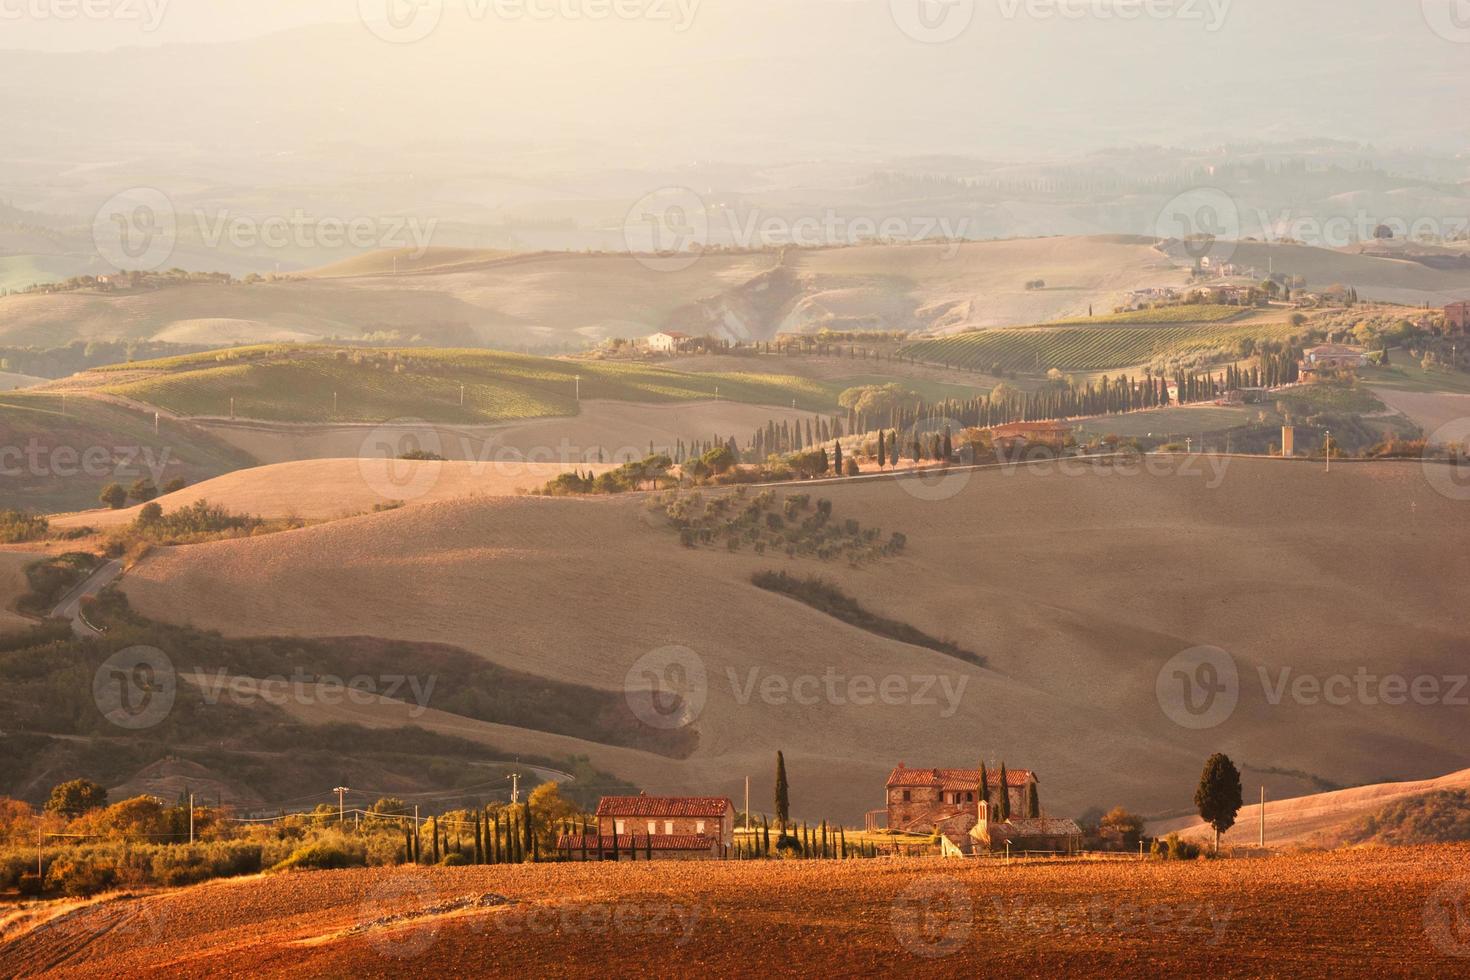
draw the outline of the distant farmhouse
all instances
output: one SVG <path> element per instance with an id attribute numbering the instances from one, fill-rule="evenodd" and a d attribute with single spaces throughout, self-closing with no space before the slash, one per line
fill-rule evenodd
<path id="1" fill-rule="evenodd" d="M 652 351 L 663 353 L 674 353 L 682 349 L 692 338 L 686 334 L 674 331 L 666 331 L 653 334 L 645 338 L 645 344 Z"/>
<path id="2" fill-rule="evenodd" d="M 1308 381 L 1319 380 L 1323 377 L 1355 372 L 1369 363 L 1368 352 L 1365 348 L 1338 344 L 1326 344 L 1306 349 L 1300 366 L 1303 379 Z"/>
<path id="3" fill-rule="evenodd" d="M 1008 843 L 1012 851 L 1040 851 L 1071 854 L 1081 849 L 1082 831 L 1072 820 L 1044 817 L 1040 811 L 1036 773 L 1022 769 L 1007 771 L 1005 789 L 1010 817 L 1004 821 L 995 819 L 995 811 L 1000 798 L 999 771 L 987 774 L 992 800 L 979 800 L 981 770 L 924 768 L 912 769 L 901 763 L 887 778 L 887 829 L 920 834 L 940 833 L 945 854 L 960 855 L 1006 850 Z"/>
<path id="4" fill-rule="evenodd" d="M 1470 301 L 1460 301 L 1449 304 L 1444 310 L 1446 325 L 1446 329 L 1458 332 L 1465 332 L 1470 329 Z"/>
<path id="5" fill-rule="evenodd" d="M 733 841 L 735 809 L 728 797 L 658 797 L 641 794 L 637 796 L 602 797 L 596 810 L 597 830 L 596 834 L 561 834 L 556 849 L 569 860 L 683 860 L 716 859 L 726 856 Z"/>

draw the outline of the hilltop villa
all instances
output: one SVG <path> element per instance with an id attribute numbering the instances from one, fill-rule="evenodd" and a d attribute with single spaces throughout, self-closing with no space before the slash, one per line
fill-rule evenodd
<path id="1" fill-rule="evenodd" d="M 1461 332 L 1470 331 L 1470 301 L 1459 301 L 1446 306 L 1444 311 L 1447 330 Z"/>
<path id="2" fill-rule="evenodd" d="M 1036 799 L 1039 781 L 1033 771 L 1022 769 L 1006 771 L 1006 787 L 1011 817 L 1006 821 L 992 820 L 993 802 L 979 800 L 980 770 L 927 768 L 911 769 L 900 763 L 887 779 L 887 827 L 891 830 L 925 834 L 937 832 L 942 835 L 945 854 L 963 855 L 992 850 L 1005 851 L 1008 841 L 1012 850 L 1072 853 L 1081 848 L 1081 830 L 1072 820 L 1044 817 L 1038 807 L 1031 812 L 1031 800 Z M 992 795 L 998 799 L 999 769 L 988 773 Z"/>

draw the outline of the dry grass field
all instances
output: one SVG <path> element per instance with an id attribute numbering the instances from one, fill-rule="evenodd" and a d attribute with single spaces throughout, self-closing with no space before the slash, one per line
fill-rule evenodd
<path id="1" fill-rule="evenodd" d="M 660 451 L 683 441 L 711 439 L 717 434 L 742 440 L 771 420 L 779 422 L 811 419 L 813 413 L 786 408 L 721 401 L 690 402 L 673 405 L 594 400 L 584 400 L 577 415 L 497 425 L 459 425 L 387 424 L 382 427 L 209 422 L 195 423 L 200 430 L 264 463 L 361 455 L 365 440 L 412 440 L 434 447 L 439 454 L 453 460 L 559 460 L 595 462 L 600 449 L 605 461 L 645 455 L 651 441 Z"/>
<path id="2" fill-rule="evenodd" d="M 1267 860 L 1159 863 L 948 861 L 940 859 L 776 863 L 608 864 L 352 870 L 226 880 L 162 894 L 120 897 L 72 908 L 15 913 L 0 951 L 0 971 L 7 975 L 210 977 L 222 975 L 285 976 L 521 975 L 900 976 L 1278 976 L 1394 977 L 1462 975 L 1470 941 L 1462 916 L 1470 884 L 1463 876 L 1470 848 L 1443 846 L 1297 855 Z"/>
<path id="3" fill-rule="evenodd" d="M 1147 468 L 1039 467 L 951 475 L 950 485 L 883 480 L 800 488 L 833 502 L 835 518 L 908 535 L 904 555 L 857 567 L 773 554 L 684 548 L 638 496 L 597 499 L 494 498 L 440 502 L 266 537 L 155 551 L 122 584 L 136 608 L 148 616 L 246 635 L 376 636 L 457 645 L 506 666 L 615 691 L 644 683 L 645 655 L 679 646 L 693 652 L 705 672 L 695 751 L 682 760 L 497 725 L 496 738 L 507 751 L 546 755 L 587 754 L 597 766 L 658 791 L 740 793 L 744 776 L 767 780 L 775 749 L 785 749 L 799 817 L 855 819 L 882 801 L 883 778 L 892 765 L 972 765 L 983 756 L 1040 771 L 1043 806 L 1060 814 L 1119 802 L 1157 818 L 1182 813 L 1205 756 L 1224 749 L 1276 799 L 1339 785 L 1434 776 L 1463 767 L 1466 714 L 1450 704 L 1396 708 L 1271 700 L 1281 669 L 1319 676 L 1366 670 L 1448 675 L 1459 668 L 1468 620 L 1460 586 L 1470 534 L 1461 503 L 1438 495 L 1415 463 L 1344 466 L 1327 475 L 1310 463 L 1194 457 L 1149 458 Z M 873 634 L 750 584 L 752 573 L 774 568 L 827 577 L 870 610 L 987 656 L 987 669 Z M 1203 644 L 1226 649 L 1239 669 L 1239 705 L 1217 727 L 1197 730 L 1172 722 L 1155 696 L 1160 675 L 1173 656 Z M 903 678 L 904 695 L 867 704 L 845 697 L 849 678 Z M 837 692 L 808 705 L 759 685 L 836 676 Z"/>
<path id="4" fill-rule="evenodd" d="M 157 498 L 157 502 L 167 513 L 205 499 L 234 513 L 267 518 L 329 519 L 358 514 L 400 502 L 410 506 L 456 498 L 509 495 L 536 489 L 569 468 L 561 464 L 514 461 L 414 461 L 377 458 L 301 460 L 241 470 Z M 116 510 L 93 510 L 51 518 L 52 526 L 62 528 L 88 526 L 100 529 L 134 522 L 142 505 Z M 613 468 L 612 464 L 578 464 L 578 469 L 599 472 Z"/>
<path id="5" fill-rule="evenodd" d="M 28 627 L 33 622 L 15 612 L 15 605 L 28 589 L 25 573 L 26 566 L 44 557 L 38 554 L 7 550 L 0 552 L 0 632 Z"/>

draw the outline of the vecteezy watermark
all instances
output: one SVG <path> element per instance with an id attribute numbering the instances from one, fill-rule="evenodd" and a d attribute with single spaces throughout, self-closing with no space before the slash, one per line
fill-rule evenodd
<path id="1" fill-rule="evenodd" d="M 178 241 L 177 214 L 169 197 L 158 189 L 145 187 L 127 190 L 112 197 L 99 208 L 93 222 L 93 240 L 100 257 L 117 268 L 147 271 L 163 268 L 172 257 Z"/>
<path id="2" fill-rule="evenodd" d="M 1214 187 L 1199 187 L 1179 194 L 1166 203 L 1157 214 L 1154 232 L 1157 238 L 1179 240 L 1186 256 L 1198 263 L 1207 259 L 1213 262 L 1228 262 L 1236 250 L 1241 233 L 1241 218 L 1239 206 L 1233 197 L 1224 191 Z"/>
<path id="3" fill-rule="evenodd" d="M 135 446 L 93 446 L 81 448 L 66 445 L 48 446 L 33 436 L 24 446 L 0 445 L 0 477 L 43 477 L 105 479 L 123 479 L 150 476 L 155 486 L 161 485 L 171 460 L 171 451 L 167 446 L 157 453 L 151 447 Z"/>
<path id="4" fill-rule="evenodd" d="M 1207 32 L 1218 32 L 1224 26 L 1234 0 L 996 0 L 1001 14 L 1006 20 L 1015 20 L 1021 17 L 1043 21 L 1126 21 L 1151 20 L 1187 22 L 1199 22 Z"/>
<path id="5" fill-rule="evenodd" d="M 161 649 L 145 646 L 134 646 L 115 653 L 101 664 L 94 675 L 93 684 L 94 701 L 98 709 L 109 722 L 123 729 L 140 730 L 152 727 L 163 721 L 172 709 L 177 691 L 177 677 L 170 659 Z"/>
<path id="6" fill-rule="evenodd" d="M 704 250 L 716 246 L 747 250 L 790 247 L 811 248 L 879 242 L 913 243 L 936 242 L 950 246 L 942 258 L 952 259 L 969 235 L 972 219 L 935 215 L 899 214 L 851 214 L 829 208 L 817 213 L 766 212 L 761 210 L 711 206 L 696 192 L 686 187 L 665 187 L 641 197 L 627 212 L 623 226 L 624 246 L 646 266 L 657 271 L 682 271 L 697 262 Z"/>
<path id="7" fill-rule="evenodd" d="M 1070 478 L 1128 478 L 1136 476 L 1169 477 L 1204 480 L 1205 489 L 1214 490 L 1223 484 L 1231 463 L 1230 457 L 1200 452 L 1186 453 L 1131 453 L 1096 456 L 1082 455 L 1058 455 L 1044 447 L 1028 447 L 1018 442 L 1011 446 L 996 446 L 997 463 L 1006 477 L 1026 476 L 1045 477 L 1055 474 Z"/>
<path id="8" fill-rule="evenodd" d="M 462 13 L 473 23 L 491 22 L 504 23 L 522 22 L 577 21 L 603 22 L 615 20 L 668 24 L 675 34 L 687 32 L 693 25 L 702 0 L 464 0 Z M 369 31 L 384 41 L 403 45 L 423 40 L 438 30 L 446 11 L 445 0 L 357 0 L 360 18 Z"/>
<path id="9" fill-rule="evenodd" d="M 40 22 L 113 21 L 135 23 L 143 33 L 152 33 L 158 30 L 166 16 L 171 0 L 0 0 L 0 23 L 25 21 Z"/>
<path id="10" fill-rule="evenodd" d="M 1260 666 L 1254 671 L 1261 688 L 1261 703 L 1274 709 L 1283 705 L 1345 707 L 1355 705 L 1370 707 L 1470 707 L 1470 674 L 1380 673 L 1361 665 L 1350 671 L 1315 673 L 1288 666 Z M 1236 659 L 1222 648 L 1205 646 L 1183 651 L 1164 664 L 1156 677 L 1156 695 L 1165 716 L 1185 729 L 1200 730 L 1215 728 L 1230 719 L 1243 696 L 1243 683 Z"/>
<path id="11" fill-rule="evenodd" d="M 928 959 L 944 958 L 962 950 L 969 943 L 974 927 L 974 906 L 968 890 L 956 879 L 944 875 L 919 880 L 905 888 L 894 900 L 890 909 L 890 927 L 900 946 L 912 954 Z"/>
<path id="12" fill-rule="evenodd" d="M 674 730 L 693 724 L 703 711 L 708 695 L 708 676 L 704 660 L 690 648 L 679 646 L 666 646 L 651 651 L 638 658 L 626 673 L 624 685 L 625 699 L 635 717 L 650 727 L 661 730 Z"/>
<path id="13" fill-rule="evenodd" d="M 757 666 L 746 670 L 743 677 L 732 667 L 725 671 L 737 704 L 743 707 L 755 701 L 772 706 L 790 705 L 813 706 L 821 704 L 865 707 L 874 705 L 935 708 L 939 718 L 950 719 L 957 711 L 970 678 L 964 675 L 892 674 L 881 676 L 840 673 L 837 667 L 829 666 L 820 674 L 808 673 L 792 676 L 766 671 Z"/>
<path id="14" fill-rule="evenodd" d="M 891 16 L 898 29 L 913 40 L 929 44 L 943 44 L 959 38 L 972 24 L 976 11 L 976 0 L 889 0 Z"/>
<path id="15" fill-rule="evenodd" d="M 1462 238 L 1470 229 L 1470 215 L 1398 215 L 1376 214 L 1364 209 L 1349 213 L 1320 214 L 1299 212 L 1289 207 L 1274 213 L 1257 208 L 1254 217 L 1262 238 L 1274 244 L 1288 240 L 1329 248 L 1340 248 L 1384 238 L 1406 241 L 1448 241 Z"/>
<path id="16" fill-rule="evenodd" d="M 1433 892 L 1425 904 L 1423 919 L 1425 933 L 1433 945 L 1441 954 L 1459 958 L 1470 958 L 1470 878 L 1459 878 L 1445 883 Z"/>
<path id="17" fill-rule="evenodd" d="M 1464 44 L 1470 44 L 1470 0 L 1421 0 L 1422 11 L 1426 22 L 1434 33 L 1448 41 Z"/>
<path id="18" fill-rule="evenodd" d="M 1099 896 L 1072 905 L 1039 903 L 1022 897 L 993 896 L 990 901 L 1000 932 L 1036 936 L 1090 936 L 1119 938 L 1143 935 L 1184 937 L 1215 947 L 1223 940 L 1235 910 L 1231 905 L 1218 906 L 1212 902 L 1200 904 L 1187 902 L 1171 903 L 1112 901 Z"/>
<path id="19" fill-rule="evenodd" d="M 315 215 L 301 207 L 280 215 L 245 215 L 226 209 L 196 208 L 182 215 L 168 195 L 155 188 L 133 188 L 112 197 L 99 208 L 93 223 L 93 237 L 99 256 L 119 269 L 154 271 L 167 265 L 184 236 L 211 250 L 227 246 L 243 251 L 297 249 L 357 250 L 402 249 L 419 259 L 429 248 L 438 225 L 438 218 Z"/>
<path id="20" fill-rule="evenodd" d="M 297 667 L 290 676 L 274 675 L 259 679 L 231 675 L 226 669 L 219 668 L 214 671 L 195 670 L 188 678 L 201 690 L 204 703 L 213 707 L 226 700 L 239 707 L 252 707 L 262 703 L 280 707 L 291 705 L 308 706 L 336 706 L 346 703 L 361 706 L 375 705 L 385 700 L 399 701 L 409 705 L 408 716 L 416 719 L 428 710 L 437 678 L 398 674 L 341 676 L 309 674 Z"/>
<path id="21" fill-rule="evenodd" d="M 508 935 L 611 936 L 672 937 L 675 946 L 684 946 L 690 942 L 703 913 L 698 906 L 676 903 L 620 901 L 587 903 L 575 902 L 552 905 L 530 904 L 514 906 L 493 919 L 495 929 Z"/>
<path id="22" fill-rule="evenodd" d="M 266 249 L 346 249 L 367 250 L 396 249 L 409 250 L 411 259 L 420 258 L 427 252 L 439 222 L 437 218 L 422 220 L 412 217 L 383 218 L 363 216 L 349 217 L 315 215 L 299 207 L 287 215 L 258 216 L 238 214 L 227 210 L 194 209 L 191 214 L 199 239 L 208 248 L 217 249 L 225 243 L 239 250 Z"/>
<path id="23" fill-rule="evenodd" d="M 381 956 L 398 960 L 414 959 L 428 950 L 436 940 L 439 929 L 439 917 L 431 914 L 440 901 L 440 894 L 427 875 L 419 871 L 397 872 L 376 883 L 364 896 L 359 905 L 359 923 L 355 931 L 366 933 L 375 949 Z"/>
<path id="24" fill-rule="evenodd" d="M 1240 694 L 1239 672 L 1234 658 L 1225 650 L 1211 646 L 1201 646 L 1186 650 L 1170 658 L 1159 671 L 1156 680 L 1156 696 L 1161 709 L 1168 718 L 1183 728 L 1201 730 L 1217 727 L 1229 719 L 1236 709 Z"/>
<path id="25" fill-rule="evenodd" d="M 440 432 L 437 427 L 421 419 L 396 419 L 373 428 L 361 443 L 358 454 L 360 475 L 371 490 L 386 501 L 409 501 L 418 499 L 430 493 L 438 483 L 443 469 L 443 446 Z"/>
<path id="26" fill-rule="evenodd" d="M 1423 470 L 1426 480 L 1435 491 L 1447 499 L 1459 501 L 1470 501 L 1470 418 L 1458 418 L 1444 425 L 1431 434 L 1426 442 L 1426 454 L 1423 463 Z M 1448 458 L 1436 458 L 1429 454 L 1438 451 L 1448 452 Z"/>

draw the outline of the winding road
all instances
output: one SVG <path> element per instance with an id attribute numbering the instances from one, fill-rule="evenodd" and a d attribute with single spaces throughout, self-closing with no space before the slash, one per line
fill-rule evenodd
<path id="1" fill-rule="evenodd" d="M 94 597 L 120 577 L 123 571 L 122 562 L 112 559 L 104 564 L 66 594 L 51 613 L 51 618 L 65 619 L 71 621 L 73 632 L 79 637 L 91 637 L 101 635 L 101 631 L 89 624 L 82 613 L 82 599 L 89 597 Z"/>

